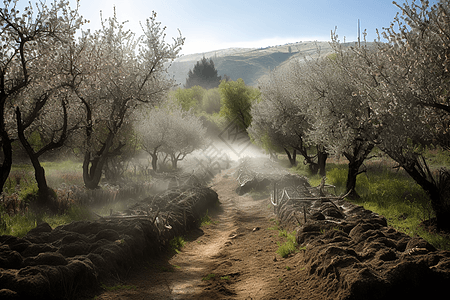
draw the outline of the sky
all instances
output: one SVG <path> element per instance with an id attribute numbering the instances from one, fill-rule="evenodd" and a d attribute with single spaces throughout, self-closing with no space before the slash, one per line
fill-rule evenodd
<path id="1" fill-rule="evenodd" d="M 245 0 L 234 0 L 220 1 L 198 0 L 80 0 L 80 14 L 91 22 L 83 27 L 93 30 L 100 29 L 100 10 L 104 19 L 113 15 L 113 6 L 120 21 L 129 21 L 126 26 L 137 34 L 141 33 L 139 22 L 144 22 L 155 11 L 159 22 L 166 27 L 167 41 L 179 35 L 178 29 L 186 40 L 181 53 L 186 55 L 236 47 L 249 48 L 258 48 L 302 41 L 330 41 L 330 32 L 336 28 L 340 41 L 356 41 L 358 36 L 358 18 L 361 25 L 361 32 L 366 28 L 368 41 L 372 41 L 377 38 L 376 31 L 377 27 L 381 32 L 383 27 L 389 27 L 399 9 L 389 0 Z M 400 5 L 406 0 L 397 0 Z M 73 5 L 77 0 L 69 0 Z"/>

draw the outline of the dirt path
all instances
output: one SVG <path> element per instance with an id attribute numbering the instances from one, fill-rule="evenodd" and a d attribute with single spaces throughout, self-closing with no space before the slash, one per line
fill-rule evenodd
<path id="1" fill-rule="evenodd" d="M 167 259 L 151 260 L 143 262 L 142 268 L 131 272 L 121 280 L 122 284 L 133 289 L 120 288 L 114 291 L 105 291 L 95 299 L 111 299 L 115 300 L 126 299 L 323 299 L 325 295 L 316 294 L 314 282 L 308 282 L 308 277 L 304 269 L 302 251 L 285 259 L 276 254 L 277 242 L 284 242 L 286 238 L 278 237 L 278 230 L 268 229 L 275 226 L 275 216 L 267 198 L 255 201 L 250 195 L 239 196 L 235 191 L 238 185 L 233 175 L 235 169 L 230 169 L 216 176 L 213 182 L 213 188 L 218 194 L 222 209 L 212 216 L 213 224 L 201 228 L 190 233 L 186 238 L 188 242 L 179 253 Z"/>

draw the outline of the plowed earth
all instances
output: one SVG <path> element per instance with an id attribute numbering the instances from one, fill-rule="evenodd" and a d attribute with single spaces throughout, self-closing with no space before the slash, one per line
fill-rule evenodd
<path id="1" fill-rule="evenodd" d="M 220 208 L 212 214 L 212 224 L 200 228 L 190 233 L 185 238 L 188 242 L 178 253 L 144 261 L 140 267 L 131 269 L 128 274 L 121 274 L 117 281 L 108 283 L 107 286 L 116 286 L 115 290 L 104 291 L 95 298 L 104 300 L 137 299 L 323 299 L 328 297 L 321 293 L 327 288 L 319 286 L 320 282 L 306 273 L 302 250 L 287 258 L 282 258 L 275 252 L 278 248 L 277 242 L 283 243 L 287 240 L 279 235 L 279 231 L 275 229 L 275 216 L 268 198 L 257 200 L 253 199 L 250 194 L 238 195 L 235 191 L 238 185 L 232 168 L 216 176 L 213 182 L 213 189 L 219 194 Z"/>

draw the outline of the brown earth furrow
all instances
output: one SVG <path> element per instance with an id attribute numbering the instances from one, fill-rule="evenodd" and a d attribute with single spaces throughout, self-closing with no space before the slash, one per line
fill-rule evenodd
<path id="1" fill-rule="evenodd" d="M 167 259 L 146 261 L 147 267 L 134 272 L 123 284 L 137 288 L 132 290 L 120 290 L 105 292 L 98 296 L 97 299 L 253 299 L 302 299 L 290 296 L 302 291 L 305 299 L 313 299 L 312 295 L 303 290 L 299 282 L 293 286 L 285 284 L 286 278 L 295 274 L 304 273 L 302 252 L 284 260 L 275 253 L 278 247 L 277 242 L 283 242 L 284 238 L 278 237 L 278 231 L 267 229 L 274 226 L 274 215 L 268 198 L 255 200 L 248 194 L 240 196 L 235 192 L 239 185 L 234 176 L 235 169 L 230 169 L 215 177 L 211 187 L 219 194 L 220 208 L 212 214 L 213 223 L 189 234 L 186 238 L 189 242 L 180 252 Z"/>

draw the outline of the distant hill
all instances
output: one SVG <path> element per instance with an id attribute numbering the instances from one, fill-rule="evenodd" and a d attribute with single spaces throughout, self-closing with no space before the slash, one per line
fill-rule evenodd
<path id="1" fill-rule="evenodd" d="M 220 76 L 227 75 L 233 80 L 236 80 L 241 77 L 247 85 L 257 86 L 259 79 L 291 58 L 297 58 L 301 59 L 305 56 L 317 56 L 319 51 L 322 56 L 331 53 L 333 50 L 328 42 L 300 42 L 296 43 L 275 46 L 264 48 L 233 48 L 188 55 L 183 56 L 175 60 L 169 69 L 169 73 L 183 88 L 189 70 L 193 68 L 194 64 L 204 56 L 213 59 L 216 68 Z"/>

